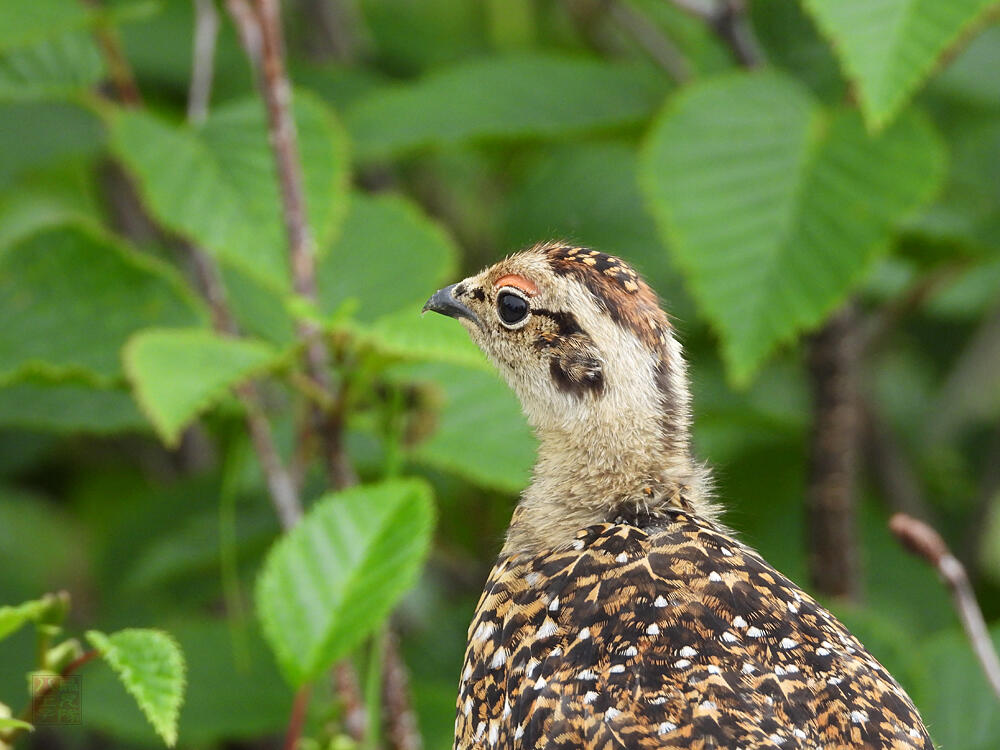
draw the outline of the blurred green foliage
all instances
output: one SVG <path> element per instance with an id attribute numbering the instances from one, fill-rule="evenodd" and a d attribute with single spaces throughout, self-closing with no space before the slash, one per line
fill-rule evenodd
<path id="1" fill-rule="evenodd" d="M 892 510 L 915 508 L 938 527 L 969 568 L 996 640 L 1000 639 L 1000 27 L 991 0 L 750 0 L 749 22 L 766 62 L 747 72 L 709 26 L 664 0 L 288 0 L 284 17 L 307 212 L 318 252 L 315 305 L 292 295 L 280 198 L 262 103 L 224 2 L 213 64 L 211 105 L 204 123 L 186 121 L 195 21 L 192 1 L 0 3 L 0 607 L 0 698 L 16 715 L 29 703 L 24 674 L 37 667 L 46 592 L 69 591 L 73 603 L 64 630 L 90 635 L 108 662 L 84 670 L 84 725 L 21 736 L 26 745 L 132 747 L 158 743 L 142 709 L 164 739 L 200 748 L 277 742 L 288 721 L 293 689 L 348 653 L 363 674 L 377 668 L 386 613 L 392 607 L 427 748 L 450 747 L 454 698 L 468 620 L 519 491 L 529 479 L 534 443 L 517 404 L 458 326 L 418 314 L 431 292 L 520 246 L 557 236 L 622 256 L 644 273 L 678 323 L 692 368 L 698 453 L 713 465 L 728 522 L 782 571 L 806 583 L 803 493 L 811 415 L 800 338 L 851 297 L 863 313 L 862 391 L 867 417 L 857 530 L 863 561 L 863 602 L 831 605 L 910 691 L 937 742 L 950 750 L 987 750 L 1000 745 L 1000 715 L 934 572 L 898 548 L 885 527 Z M 334 496 L 302 435 L 306 400 L 296 323 L 318 324 L 329 345 L 347 451 L 362 485 Z M 232 387 L 250 376 L 258 384 L 280 453 L 299 473 L 310 512 L 297 531 L 282 535 Z M 241 339 L 220 336 L 193 270 L 190 247 L 204 251 L 218 268 Z M 304 734 L 318 744 L 342 742 L 344 705 L 317 679 Z M 144 100 L 138 108 L 119 103 L 107 41 L 118 41 Z M 649 43 L 677 50 L 690 76 L 677 81 L 654 63 Z M 182 677 L 176 646 L 188 663 L 184 704 L 175 723 Z"/>

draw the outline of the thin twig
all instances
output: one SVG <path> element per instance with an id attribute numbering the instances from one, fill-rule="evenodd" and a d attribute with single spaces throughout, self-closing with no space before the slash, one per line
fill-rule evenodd
<path id="1" fill-rule="evenodd" d="M 106 61 L 113 86 L 121 103 L 127 106 L 137 107 L 142 105 L 142 98 L 131 68 L 121 49 L 121 45 L 117 30 L 110 26 L 102 25 L 96 29 L 96 35 Z"/>
<path id="2" fill-rule="evenodd" d="M 295 750 L 304 727 L 312 688 L 311 684 L 307 683 L 298 689 L 295 695 L 288 725 L 283 745 L 283 750 Z"/>
<path id="3" fill-rule="evenodd" d="M 863 420 L 866 449 L 864 455 L 877 482 L 892 511 L 905 513 L 927 521 L 933 520 L 933 515 L 915 471 L 896 435 L 870 399 L 861 399 L 860 412 Z"/>
<path id="4" fill-rule="evenodd" d="M 137 107 L 142 105 L 142 98 L 130 65 L 122 50 L 121 42 L 116 27 L 102 19 L 97 25 L 94 32 L 109 74 L 118 101 L 126 106 Z M 96 8 L 102 8 L 102 0 L 85 0 L 86 5 Z"/>
<path id="5" fill-rule="evenodd" d="M 34 695 L 28 707 L 21 713 L 20 720 L 31 723 L 46 700 L 59 683 L 54 681 L 47 684 L 44 688 Z M 68 677 L 86 664 L 100 655 L 99 650 L 93 649 L 84 653 L 65 666 L 59 673 L 58 677 L 62 679 Z M 11 742 L 23 729 L 15 728 L 0 741 L 5 742 Z"/>
<path id="6" fill-rule="evenodd" d="M 195 22 L 193 48 L 192 73 L 188 97 L 187 120 L 194 124 L 200 124 L 206 118 L 212 90 L 214 58 L 219 25 L 219 17 L 214 0 L 193 0 L 195 11 Z"/>
<path id="7" fill-rule="evenodd" d="M 258 389 L 253 382 L 247 381 L 236 386 L 234 390 L 243 407 L 252 444 L 268 487 L 271 499 L 283 528 L 288 529 L 295 525 L 303 514 L 302 505 L 295 482 L 285 466 L 273 437 L 272 428 L 266 416 Z M 191 244 L 185 243 L 194 268 L 195 275 L 212 312 L 215 330 L 234 337 L 240 333 L 229 309 L 226 293 L 214 262 L 203 251 Z"/>
<path id="8" fill-rule="evenodd" d="M 876 351 L 889 334 L 907 317 L 917 310 L 944 285 L 953 279 L 957 272 L 961 270 L 964 264 L 957 262 L 942 265 L 921 276 L 901 294 L 884 306 L 866 322 L 861 334 L 861 347 L 864 353 L 868 353 Z"/>
<path id="9" fill-rule="evenodd" d="M 253 9 L 248 0 L 226 0 L 226 8 L 234 23 L 243 48 L 249 59 L 255 77 L 259 76 L 262 56 L 262 47 L 261 30 Z"/>
<path id="10" fill-rule="evenodd" d="M 753 32 L 746 15 L 746 0 L 720 0 L 716 2 L 701 2 L 697 0 L 672 0 L 677 7 L 702 20 L 712 28 L 715 32 L 729 47 L 737 60 L 744 68 L 757 68 L 765 61 L 762 49 Z"/>
<path id="11" fill-rule="evenodd" d="M 383 668 L 383 697 L 385 712 L 389 718 L 388 727 L 388 738 L 392 746 L 398 750 L 421 750 L 423 745 L 418 726 L 417 717 L 413 707 L 408 674 L 399 650 L 399 638 L 393 630 L 386 627 L 385 638 L 385 650 Z"/>
<path id="12" fill-rule="evenodd" d="M 269 133 L 278 176 L 294 288 L 297 294 L 312 302 L 316 299 L 315 263 L 316 259 L 315 243 L 308 223 L 296 126 L 292 114 L 292 91 L 285 64 L 279 0 L 255 0 L 256 14 L 262 44 L 261 73 L 258 80 L 268 113 Z M 317 433 L 323 442 L 324 456 L 329 479 L 334 486 L 340 487 L 356 482 L 356 476 L 346 457 L 342 437 L 342 425 L 318 408 L 313 411 Z M 317 386 L 328 393 L 334 393 L 328 372 L 330 356 L 318 325 L 312 320 L 300 320 L 297 325 L 300 338 L 306 343 L 306 371 Z"/>
<path id="13" fill-rule="evenodd" d="M 292 113 L 291 88 L 286 71 L 278 0 L 255 0 L 256 13 L 242 0 L 227 0 L 227 7 L 233 16 L 249 58 L 257 70 L 257 82 L 266 105 L 270 140 L 278 176 L 294 290 L 303 297 L 314 302 L 316 298 L 315 267 L 315 247 L 308 223 L 296 129 Z M 314 405 L 312 409 L 315 430 L 323 442 L 324 462 L 331 485 L 339 489 L 356 483 L 357 479 L 343 445 L 343 428 L 336 405 L 343 403 L 342 394 L 335 394 L 328 372 L 330 357 L 320 329 L 313 321 L 303 320 L 298 323 L 298 334 L 306 346 L 307 374 L 318 390 L 328 395 L 335 408 L 327 410 Z M 362 741 L 365 727 L 363 702 L 353 666 L 346 661 L 334 666 L 333 674 L 338 693 L 347 705 L 361 712 L 361 721 L 349 715 L 344 725 L 355 740 Z"/>
<path id="14" fill-rule="evenodd" d="M 641 13 L 626 1 L 618 0 L 608 0 L 608 12 L 618 25 L 634 38 L 646 51 L 667 73 L 677 83 L 682 84 L 690 80 L 692 76 L 691 68 L 683 54 L 670 38 L 661 32 Z"/>
<path id="15" fill-rule="evenodd" d="M 340 662 L 333 667 L 331 674 L 334 691 L 340 698 L 343 704 L 343 726 L 348 735 L 360 745 L 364 742 L 366 730 L 366 712 L 361 689 L 356 670 L 350 662 L 345 660 Z"/>
<path id="16" fill-rule="evenodd" d="M 963 565 L 951 552 L 940 535 L 926 523 L 905 514 L 896 514 L 890 519 L 889 526 L 892 532 L 908 551 L 923 558 L 934 567 L 947 587 L 971 645 L 993 691 L 1000 701 L 1000 663 L 980 608 Z"/>
<path id="17" fill-rule="evenodd" d="M 306 26 L 304 38 L 307 54 L 316 61 L 333 60 L 343 63 L 349 63 L 357 57 L 362 41 L 359 34 L 361 23 L 356 10 L 350 0 L 298 0 Z"/>

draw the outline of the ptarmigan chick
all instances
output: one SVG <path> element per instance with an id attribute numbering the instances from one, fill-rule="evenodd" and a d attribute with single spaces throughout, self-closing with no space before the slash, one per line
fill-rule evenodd
<path id="1" fill-rule="evenodd" d="M 927 732 L 906 692 L 839 621 L 722 526 L 709 496 L 707 471 L 691 457 L 689 391 L 680 345 L 653 291 L 620 259 L 583 248 L 550 242 L 520 253 L 433 295 L 424 308 L 458 318 L 518 395 L 541 444 L 532 480 L 515 510 L 503 550 L 489 577 L 471 625 L 457 704 L 455 748 L 656 748 L 741 750 L 934 749 Z"/>

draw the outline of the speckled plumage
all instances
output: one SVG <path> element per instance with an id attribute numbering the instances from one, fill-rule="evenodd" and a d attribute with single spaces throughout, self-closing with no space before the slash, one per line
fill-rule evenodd
<path id="1" fill-rule="evenodd" d="M 537 555 L 501 557 L 490 575 L 471 626 L 457 705 L 455 748 L 569 748 L 800 749 L 869 748 L 934 750 L 911 700 L 889 674 L 834 617 L 752 551 L 710 523 L 677 509 L 641 524 L 605 523 L 585 528 L 567 548 Z"/>
<path id="2" fill-rule="evenodd" d="M 455 747 L 512 750 L 539 748 L 722 750 L 934 750 L 911 700 L 891 676 L 833 616 L 734 537 L 720 524 L 707 470 L 690 453 L 690 396 L 680 344 L 654 293 L 628 264 L 613 256 L 560 243 L 545 243 L 513 256 L 434 295 L 426 307 L 459 319 L 517 394 L 539 439 L 539 460 L 515 512 L 502 553 L 487 582 L 470 628 L 457 705 Z M 505 321 L 498 312 L 504 294 L 517 294 L 527 317 Z"/>

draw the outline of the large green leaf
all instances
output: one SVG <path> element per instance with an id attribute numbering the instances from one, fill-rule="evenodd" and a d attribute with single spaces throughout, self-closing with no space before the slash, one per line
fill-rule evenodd
<path id="1" fill-rule="evenodd" d="M 401 480 L 363 486 L 320 498 L 303 520 L 273 547 L 256 582 L 255 601 L 264 632 L 288 681 L 297 686 L 309 681 L 359 644 L 381 621 L 415 579 L 429 547 L 433 523 L 433 507 L 429 488 L 417 480 Z"/>
<path id="2" fill-rule="evenodd" d="M 278 289 L 289 289 L 287 246 L 273 156 L 269 146 L 264 107 L 256 97 L 217 107 L 202 127 L 175 126 L 144 111 L 118 111 L 110 119 L 112 150 L 135 176 L 146 203 L 160 222 L 213 254 Z M 329 110 L 319 100 L 302 92 L 295 92 L 294 109 L 301 156 L 307 214 L 318 248 L 331 243 L 345 210 L 348 173 L 346 139 Z"/>
<path id="3" fill-rule="evenodd" d="M 23 174 L 55 165 L 64 165 L 68 157 L 96 156 L 101 150 L 105 138 L 100 120 L 90 111 L 73 103 L 60 101 L 0 101 L 0 153 L 4 154 L 0 162 L 0 188 L 8 188 Z"/>
<path id="4" fill-rule="evenodd" d="M 377 91 L 363 98 L 348 111 L 347 122 L 361 159 L 389 157 L 425 147 L 474 140 L 554 137 L 633 124 L 650 115 L 666 92 L 663 76 L 648 68 L 589 59 L 534 55 L 505 58 L 490 58 L 461 64 L 433 74 L 414 84 Z"/>
<path id="5" fill-rule="evenodd" d="M 34 43 L 69 29 L 79 28 L 90 22 L 94 15 L 93 10 L 86 5 L 75 0 L 31 0 L 31 2 L 18 2 L 14 0 L 8 0 L 0 5 L 0 50 L 12 47 Z"/>
<path id="6" fill-rule="evenodd" d="M 206 330 L 159 330 L 143 330 L 130 339 L 123 352 L 125 368 L 139 403 L 156 428 L 162 439 L 169 445 L 176 445 L 184 428 L 200 413 L 221 399 L 231 387 L 278 362 L 282 354 L 263 342 L 225 337 Z"/>
<path id="7" fill-rule="evenodd" d="M 174 746 L 177 738 L 177 725 L 185 687 L 185 665 L 183 655 L 175 640 L 165 632 L 159 630 L 130 628 L 108 635 L 98 631 L 87 631 L 87 638 L 116 673 L 156 731 L 168 746 Z"/>
<path id="8" fill-rule="evenodd" d="M 928 680 L 925 695 L 914 697 L 937 745 L 941 747 L 965 750 L 995 750 L 1000 732 L 1000 713 L 997 709 L 997 698 L 990 688 L 963 632 L 959 628 L 919 643 L 919 653 L 933 679 Z M 994 647 L 1000 649 L 1000 626 L 990 629 Z"/>
<path id="9" fill-rule="evenodd" d="M 55 376 L 78 374 L 101 383 L 121 376 L 120 349 L 132 332 L 151 326 L 191 326 L 205 323 L 207 315 L 173 271 L 146 256 L 140 256 L 94 230 L 81 226 L 68 225 L 40 230 L 0 253 L 0 332 L 0 383 L 22 373 L 36 371 Z"/>
<path id="10" fill-rule="evenodd" d="M 408 368 L 406 372 L 415 379 L 433 382 L 441 388 L 443 401 L 436 428 L 429 439 L 415 446 L 410 454 L 413 460 L 462 476 L 478 484 L 513 493 L 520 492 L 528 483 L 537 445 L 516 398 L 496 374 L 443 364 Z"/>
<path id="11" fill-rule="evenodd" d="M 849 293 L 877 255 L 888 247 L 893 227 L 927 201 L 942 182 L 944 158 L 939 140 L 925 120 L 909 115 L 877 137 L 867 135 L 858 116 L 850 111 L 823 112 L 802 86 L 777 73 L 735 75 L 692 87 L 671 101 L 651 133 L 643 159 L 644 187 L 660 226 L 702 312 L 720 333 L 723 355 L 732 380 L 744 385 L 772 349 L 800 331 L 817 325 Z"/>
<path id="12" fill-rule="evenodd" d="M 18 99 L 65 95 L 94 85 L 99 82 L 104 72 L 103 62 L 93 36 L 86 31 L 77 30 L 65 32 L 53 38 L 0 54 L 0 99 Z"/>
<path id="13" fill-rule="evenodd" d="M 846 73 L 857 86 L 861 105 L 867 122 L 873 128 L 880 128 L 887 124 L 933 69 L 946 51 L 991 7 L 996 7 L 997 0 L 801 0 L 832 44 Z"/>
<path id="14" fill-rule="evenodd" d="M 39 378 L 26 378 L 0 388 L 0 425 L 18 427 L 33 430 L 103 434 L 149 430 L 149 425 L 126 390 L 115 388 L 98 388 L 83 382 L 53 382 Z"/>
<path id="15" fill-rule="evenodd" d="M 388 196 L 370 197 L 355 193 L 351 198 L 350 209 L 338 239 L 320 261 L 317 273 L 318 292 L 321 309 L 330 314 L 350 298 L 357 301 L 356 318 L 365 321 L 372 321 L 387 313 L 409 308 L 416 312 L 434 291 L 456 273 L 458 253 L 453 242 L 441 227 L 433 222 L 413 203 L 400 197 Z"/>

